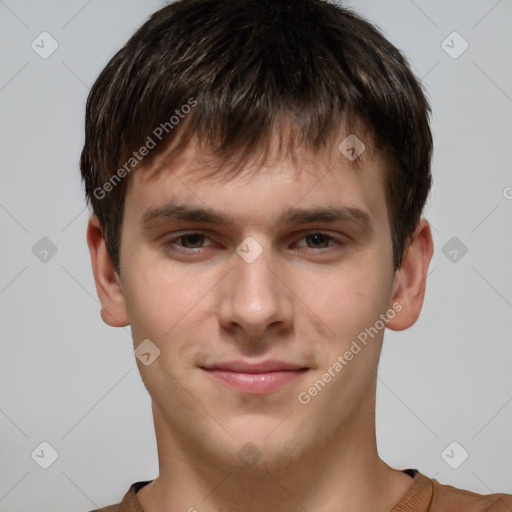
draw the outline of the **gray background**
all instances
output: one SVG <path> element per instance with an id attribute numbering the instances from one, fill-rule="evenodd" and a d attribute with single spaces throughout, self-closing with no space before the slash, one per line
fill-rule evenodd
<path id="1" fill-rule="evenodd" d="M 158 467 L 149 397 L 137 371 L 129 328 L 114 330 L 101 322 L 85 237 L 87 217 L 77 164 L 83 141 L 84 104 L 90 87 L 108 60 L 150 13 L 164 4 L 158 0 L 58 1 L 0 0 L 0 144 L 0 225 L 2 240 L 0 275 L 1 346 L 0 369 L 0 511 L 83 511 L 119 501 L 133 481 L 156 478 Z M 399 469 L 414 467 L 438 481 L 482 493 L 512 492 L 512 378 L 512 263 L 512 63 L 512 0 L 470 1 L 371 0 L 346 2 L 381 27 L 390 40 L 405 52 L 415 72 L 426 84 L 434 112 L 434 186 L 425 215 L 432 225 L 435 247 L 422 315 L 414 327 L 400 333 L 387 331 L 378 380 L 377 430 L 379 453 L 387 463 Z M 56 51 L 44 60 L 30 45 L 45 30 L 59 43 Z M 39 443 L 47 441 L 59 455 L 47 470 L 38 465 L 51 452 Z M 38 242 L 47 236 L 58 252 L 41 253 L 48 241 Z M 456 470 L 449 466 L 460 461 L 464 450 L 470 455 Z M 457 31 L 470 46 L 456 58 L 465 43 L 453 33 Z"/>

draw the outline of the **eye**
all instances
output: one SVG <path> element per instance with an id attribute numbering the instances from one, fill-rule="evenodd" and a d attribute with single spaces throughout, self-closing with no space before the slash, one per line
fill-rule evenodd
<path id="1" fill-rule="evenodd" d="M 204 241 L 205 237 L 205 235 L 198 233 L 192 233 L 194 234 L 189 234 L 181 236 L 177 239 L 185 245 L 189 244 L 193 246 L 192 248 L 200 248 L 195 246 L 198 246 L 197 245 L 201 246 Z M 188 247 L 186 248 L 190 248 L 192 247 Z"/>
<path id="2" fill-rule="evenodd" d="M 164 246 L 167 251 L 174 252 L 179 252 L 191 254 L 195 254 L 199 253 L 201 248 L 205 247 L 204 244 L 205 240 L 210 240 L 205 234 L 193 232 L 195 233 L 187 233 L 168 239 L 164 242 Z"/>
<path id="3" fill-rule="evenodd" d="M 311 241 L 312 245 L 308 245 L 309 248 L 325 248 L 329 245 L 329 241 L 333 242 L 332 241 L 332 237 L 324 233 L 314 233 L 303 236 L 303 240 Z"/>
<path id="4" fill-rule="evenodd" d="M 319 232 L 315 232 L 304 235 L 300 240 L 306 240 L 306 245 L 297 244 L 297 246 L 302 247 L 306 246 L 309 249 L 326 249 L 335 245 L 342 245 L 341 241 L 336 241 L 332 236 L 325 233 Z"/>
<path id="5" fill-rule="evenodd" d="M 200 256 L 207 247 L 221 247 L 214 242 L 206 234 L 198 232 L 183 233 L 168 239 L 163 242 L 164 249 L 170 253 Z M 294 247 L 298 247 L 305 248 L 306 252 L 318 253 L 328 249 L 334 246 L 343 246 L 344 242 L 326 233 L 320 232 L 304 233 Z"/>

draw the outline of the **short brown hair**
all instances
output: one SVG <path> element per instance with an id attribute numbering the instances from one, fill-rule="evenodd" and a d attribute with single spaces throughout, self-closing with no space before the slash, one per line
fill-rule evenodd
<path id="1" fill-rule="evenodd" d="M 108 251 L 116 269 L 120 271 L 120 236 L 128 172 L 138 164 L 132 153 L 159 136 L 158 147 L 143 158 L 148 162 L 178 134 L 186 141 L 194 136 L 218 155 L 227 158 L 235 154 L 256 154 L 283 133 L 275 128 L 284 120 L 292 125 L 293 140 L 287 141 L 288 149 L 298 144 L 315 151 L 324 147 L 329 136 L 337 131 L 341 121 L 362 125 L 387 162 L 385 191 L 392 236 L 394 269 L 399 268 L 407 244 L 419 221 L 431 187 L 432 136 L 429 124 L 430 108 L 421 83 L 414 75 L 402 53 L 384 37 L 378 28 L 347 8 L 322 0 L 178 0 L 158 10 L 143 24 L 109 62 L 94 83 L 87 100 L 84 144 L 80 164 L 87 200 L 103 227 Z"/>

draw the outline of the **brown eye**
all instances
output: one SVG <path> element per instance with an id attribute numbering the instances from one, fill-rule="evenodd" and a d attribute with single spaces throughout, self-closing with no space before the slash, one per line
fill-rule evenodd
<path id="1" fill-rule="evenodd" d="M 327 247 L 330 240 L 332 240 L 333 239 L 329 236 L 321 233 L 314 233 L 316 234 L 307 235 L 304 239 L 312 241 L 312 245 L 308 245 L 308 247 L 315 248 L 322 248 Z"/>
<path id="2" fill-rule="evenodd" d="M 167 252 L 172 253 L 179 254 L 179 253 L 192 255 L 193 256 L 200 256 L 208 247 L 212 246 L 212 241 L 206 234 L 194 232 L 190 232 L 175 236 L 164 241 L 163 246 Z"/>
<path id="3" fill-rule="evenodd" d="M 309 233 L 305 233 L 296 245 L 296 247 L 300 247 L 305 248 L 308 250 L 322 249 L 326 249 L 336 245 L 340 246 L 344 245 L 342 239 L 336 239 L 332 236 L 326 233 L 318 232 L 311 232 Z"/>
<path id="4" fill-rule="evenodd" d="M 184 247 L 193 249 L 196 248 L 200 248 L 203 242 L 204 242 L 205 237 L 204 235 L 195 233 L 196 234 L 189 234 L 179 237 L 179 241 L 183 244 Z M 194 247 L 191 247 L 186 244 L 190 243 Z"/>

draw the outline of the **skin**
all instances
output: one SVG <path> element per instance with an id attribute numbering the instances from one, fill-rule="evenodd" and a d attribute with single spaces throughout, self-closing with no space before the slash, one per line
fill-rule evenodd
<path id="1" fill-rule="evenodd" d="M 171 162 L 164 154 L 130 176 L 123 219 L 120 276 L 114 270 L 97 217 L 90 217 L 87 235 L 96 287 L 102 305 L 101 316 L 109 326 L 131 326 L 135 346 L 149 338 L 161 353 L 148 367 L 137 360 L 142 379 L 152 399 L 160 475 L 136 495 L 145 512 L 166 510 L 229 511 L 389 511 L 413 483 L 409 476 L 388 466 L 378 455 L 375 431 L 376 374 L 385 329 L 381 329 L 307 405 L 296 398 L 323 375 L 364 329 L 374 325 L 381 315 L 398 303 L 402 310 L 386 323 L 389 329 L 400 331 L 413 325 L 420 314 L 433 244 L 429 223 L 422 217 L 406 250 L 401 267 L 393 272 L 391 234 L 384 192 L 383 159 L 369 151 L 362 153 L 359 170 L 337 150 L 344 136 L 339 134 L 316 156 L 303 148 L 284 158 L 276 154 L 263 165 L 247 162 L 241 175 L 231 180 L 206 179 L 199 171 L 216 163 L 213 157 L 193 142 Z M 271 393 L 256 395 L 233 390 L 198 367 L 202 365 L 242 359 L 255 362 L 274 359 L 296 363 L 309 369 L 292 382 Z M 213 209 L 233 218 L 233 225 L 167 220 L 143 229 L 142 214 L 173 199 L 185 204 Z M 353 223 L 324 221 L 297 225 L 277 224 L 278 217 L 289 208 L 356 207 L 370 214 L 372 229 L 366 230 Z M 264 251 L 250 264 L 234 250 L 251 235 Z M 250 441 L 262 456 L 252 467 L 241 462 L 236 453 Z M 175 246 L 193 249 L 195 254 L 179 253 Z M 178 238 L 186 234 L 201 233 L 205 238 Z M 163 165 L 166 171 L 152 176 L 151 170 Z M 320 232 L 328 238 L 307 236 Z"/>

